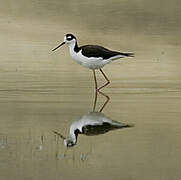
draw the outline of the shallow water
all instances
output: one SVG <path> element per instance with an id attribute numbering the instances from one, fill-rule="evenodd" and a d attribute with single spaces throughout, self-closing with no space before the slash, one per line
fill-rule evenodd
<path id="1" fill-rule="evenodd" d="M 162 180 L 179 179 L 181 175 L 180 167 L 181 135 L 180 109 L 181 105 L 181 65 L 180 56 L 181 37 L 180 30 L 181 26 L 180 15 L 181 10 L 180 1 L 145 1 L 141 0 L 131 1 L 93 1 L 89 2 L 83 1 L 35 1 L 31 0 L 27 2 L 20 0 L 14 2 L 13 0 L 1 1 L 0 12 L 0 26 L 1 30 L 0 37 L 0 47 L 1 51 L 0 58 L 0 115 L 0 175 L 3 180 L 45 179 L 97 179 Z M 50 52 L 63 38 L 67 32 L 72 32 L 77 36 L 80 44 L 99 44 L 112 49 L 128 52 L 134 52 L 137 57 L 121 60 L 117 60 L 103 69 L 112 83 L 102 91 L 111 98 L 103 110 L 104 115 L 114 120 L 128 124 L 134 124 L 134 128 L 116 130 L 97 136 L 88 136 L 80 135 L 76 146 L 67 149 L 64 145 L 62 139 L 52 132 L 56 131 L 67 137 L 72 122 L 92 111 L 94 102 L 94 85 L 92 72 L 76 64 L 70 57 L 66 46 L 55 52 Z M 96 112 L 104 105 L 106 98 L 100 94 L 97 101 Z M 105 81 L 97 71 L 99 86 Z"/>

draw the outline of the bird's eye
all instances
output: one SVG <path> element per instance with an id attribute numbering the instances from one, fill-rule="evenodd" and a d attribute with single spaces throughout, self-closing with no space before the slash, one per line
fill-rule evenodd
<path id="1" fill-rule="evenodd" d="M 73 37 L 69 36 L 68 35 L 67 40 L 72 40 L 72 38 Z"/>

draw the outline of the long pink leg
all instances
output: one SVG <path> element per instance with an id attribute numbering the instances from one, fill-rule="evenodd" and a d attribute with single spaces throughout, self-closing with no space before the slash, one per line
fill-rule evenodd
<path id="1" fill-rule="evenodd" d="M 95 97 L 94 101 L 93 112 L 95 112 L 97 101 L 97 97 L 98 93 L 96 89 L 95 92 Z"/>
<path id="2" fill-rule="evenodd" d="M 110 99 L 110 97 L 109 96 L 105 94 L 100 91 L 98 92 L 105 97 L 106 97 L 106 101 L 105 102 L 99 111 L 100 112 L 102 112 L 105 107 L 109 101 Z"/>
<path id="3" fill-rule="evenodd" d="M 109 101 L 110 100 L 109 96 L 108 96 L 99 90 L 106 86 L 110 83 L 109 79 L 108 79 L 102 70 L 101 68 L 100 70 L 101 72 L 107 81 L 107 83 L 102 86 L 98 89 L 97 86 L 98 88 L 97 82 L 95 70 L 93 70 L 94 79 L 95 83 L 95 91 L 96 89 L 95 93 L 95 97 L 94 101 L 93 112 L 95 111 L 97 100 L 97 92 L 98 92 L 105 97 L 106 97 L 106 101 L 105 102 L 99 111 L 100 112 L 102 112 L 105 107 Z"/>
<path id="4" fill-rule="evenodd" d="M 94 79 L 95 83 L 95 88 L 97 91 L 97 82 L 95 70 L 93 70 Z"/>
<path id="5" fill-rule="evenodd" d="M 109 84 L 110 82 L 106 75 L 105 74 L 102 69 L 99 69 L 100 71 L 103 75 L 107 82 L 102 86 L 99 88 L 98 89 L 99 92 L 100 90 L 101 89 Z"/>
<path id="6" fill-rule="evenodd" d="M 95 111 L 97 100 L 97 83 L 95 70 L 93 70 L 93 72 L 95 83 L 95 97 L 94 101 L 93 112 Z"/>

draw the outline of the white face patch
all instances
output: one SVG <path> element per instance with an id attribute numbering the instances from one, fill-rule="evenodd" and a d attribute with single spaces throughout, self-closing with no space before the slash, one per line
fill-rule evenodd
<path id="1" fill-rule="evenodd" d="M 74 45 L 76 41 L 76 39 L 69 35 L 70 36 L 65 36 L 64 38 L 64 42 L 69 45 Z"/>

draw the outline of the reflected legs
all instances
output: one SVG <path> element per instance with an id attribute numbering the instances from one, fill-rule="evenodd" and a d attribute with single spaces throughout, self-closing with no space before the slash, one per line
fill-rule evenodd
<path id="1" fill-rule="evenodd" d="M 98 89 L 96 76 L 95 70 L 93 70 L 94 79 L 95 83 L 95 97 L 94 101 L 93 112 L 95 111 L 97 101 L 97 97 L 98 91 L 102 96 L 106 97 L 106 100 L 102 107 L 100 108 L 99 112 L 102 112 L 105 107 L 109 101 L 110 100 L 109 96 L 108 96 L 99 90 L 106 86 L 110 83 L 109 79 L 107 78 L 105 74 L 102 70 L 101 68 L 100 70 L 101 72 L 107 81 L 107 83 L 102 86 Z"/>
<path id="2" fill-rule="evenodd" d="M 106 75 L 105 74 L 102 69 L 99 69 L 102 74 L 103 75 L 107 82 L 102 86 L 98 89 L 98 91 L 109 84 L 110 82 Z"/>
<path id="3" fill-rule="evenodd" d="M 106 97 L 106 100 L 102 107 L 100 108 L 99 112 L 102 112 L 105 107 L 109 101 L 110 99 L 110 97 L 109 96 L 105 94 L 100 91 L 98 92 L 105 97 Z"/>
<path id="4" fill-rule="evenodd" d="M 109 84 L 110 82 L 106 75 L 105 74 L 102 69 L 99 69 L 102 74 L 103 75 L 107 82 L 102 86 L 98 88 L 96 76 L 96 73 L 94 69 L 93 72 L 95 84 L 95 88 L 99 93 L 100 89 L 101 89 Z"/>
<path id="5" fill-rule="evenodd" d="M 94 101 L 93 112 L 95 111 L 97 100 L 97 83 L 95 70 L 93 70 L 94 77 L 95 85 L 95 97 Z"/>

